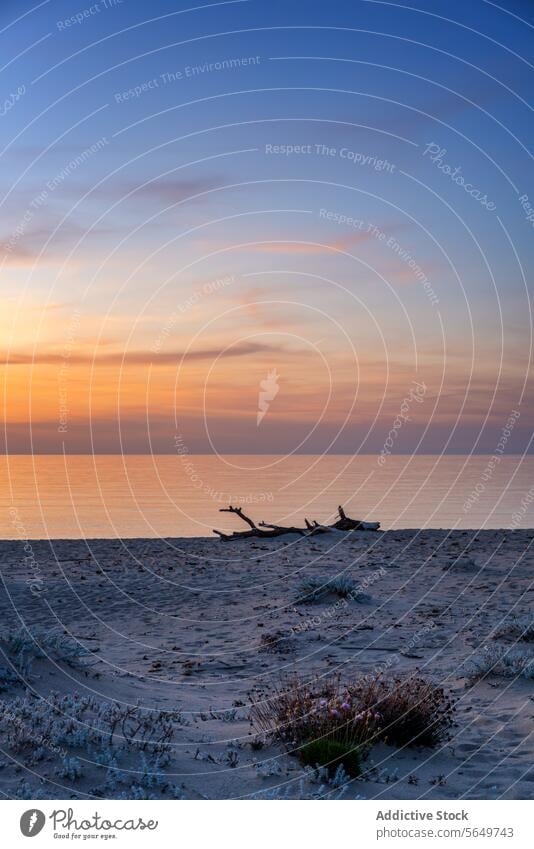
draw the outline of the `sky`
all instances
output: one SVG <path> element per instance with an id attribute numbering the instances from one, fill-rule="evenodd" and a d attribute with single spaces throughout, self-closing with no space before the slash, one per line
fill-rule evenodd
<path id="1" fill-rule="evenodd" d="M 508 453 L 532 450 L 531 310 L 534 210 L 531 108 L 534 6 L 525 0 L 399 3 L 364 0 L 325 3 L 242 0 L 205 4 L 131 0 L 4 2 L 0 5 L 1 83 L 0 364 L 4 423 L 2 453 L 176 453 L 262 454 L 379 452 L 390 438 L 399 453 L 493 453 L 508 428 Z"/>

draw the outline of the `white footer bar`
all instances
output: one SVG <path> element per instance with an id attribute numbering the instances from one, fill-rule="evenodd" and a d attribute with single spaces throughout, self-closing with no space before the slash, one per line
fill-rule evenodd
<path id="1" fill-rule="evenodd" d="M 371 847 L 444 847 L 448 845 L 472 847 L 508 847 L 512 849 L 531 849 L 534 845 L 534 803 L 530 801 L 415 802 L 355 801 L 44 801 L 10 801 L 1 802 L 2 842 L 6 847 L 29 845 L 30 838 L 35 838 L 34 848 L 67 844 L 162 847 L 169 845 L 176 846 L 243 849 L 283 849 L 290 847 L 338 847 L 360 849 Z"/>

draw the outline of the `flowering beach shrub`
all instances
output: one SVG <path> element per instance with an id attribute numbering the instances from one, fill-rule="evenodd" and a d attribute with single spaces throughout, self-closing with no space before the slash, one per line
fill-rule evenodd
<path id="1" fill-rule="evenodd" d="M 454 720 L 454 701 L 444 690 L 419 676 L 409 676 L 388 680 L 379 675 L 370 678 L 363 677 L 344 685 L 337 679 L 302 682 L 296 677 L 283 686 L 269 699 L 253 704 L 250 716 L 256 729 L 279 740 L 291 754 L 296 754 L 307 764 L 314 766 L 313 759 L 321 766 L 337 766 L 342 763 L 345 769 L 353 775 L 360 773 L 360 760 L 365 757 L 373 744 L 380 741 L 399 746 L 434 746 L 447 739 Z"/>

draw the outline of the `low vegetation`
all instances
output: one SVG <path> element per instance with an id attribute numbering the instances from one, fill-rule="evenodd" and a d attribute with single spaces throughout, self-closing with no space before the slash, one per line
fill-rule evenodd
<path id="1" fill-rule="evenodd" d="M 362 770 L 362 758 L 358 747 L 351 748 L 350 744 L 335 739 L 323 738 L 304 744 L 299 751 L 300 760 L 304 765 L 312 767 L 323 767 L 332 775 L 340 767 L 352 778 L 358 777 Z"/>
<path id="2" fill-rule="evenodd" d="M 380 741 L 397 746 L 420 746 L 433 747 L 448 739 L 454 720 L 454 701 L 444 690 L 419 676 L 399 677 L 388 679 L 378 675 L 370 679 L 363 677 L 350 684 L 342 684 L 339 679 L 317 680 L 305 682 L 295 677 L 284 684 L 268 699 L 254 702 L 251 712 L 252 723 L 258 732 L 269 735 L 283 744 L 288 752 L 299 757 L 303 764 L 335 770 L 341 765 L 350 776 L 355 777 L 361 772 L 361 762 L 367 755 L 371 746 Z"/>
<path id="3" fill-rule="evenodd" d="M 380 675 L 371 680 L 367 679 L 351 688 L 350 693 L 362 710 L 374 710 L 380 713 L 380 737 L 389 744 L 401 747 L 408 746 L 435 747 L 449 738 L 450 729 L 454 722 L 455 704 L 454 698 L 446 693 L 443 687 L 438 686 L 420 676 L 397 677 L 388 681 Z"/>
<path id="4" fill-rule="evenodd" d="M 259 651 L 279 654 L 289 654 L 295 651 L 295 641 L 289 633 L 279 630 L 271 632 L 268 632 L 261 635 L 259 643 Z"/>
<path id="5" fill-rule="evenodd" d="M 527 614 L 511 616 L 498 626 L 493 635 L 496 639 L 510 639 L 525 642 L 534 642 L 534 617 L 532 613 Z"/>
<path id="6" fill-rule="evenodd" d="M 91 651 L 75 639 L 59 629 L 49 629 L 36 627 L 28 628 L 24 626 L 0 636 L 0 648 L 5 655 L 9 657 L 13 665 L 20 673 L 24 677 L 29 674 L 34 661 L 48 659 L 56 663 L 62 663 L 77 668 L 82 668 L 91 656 Z"/>
<path id="7" fill-rule="evenodd" d="M 51 693 L 46 698 L 29 695 L 17 697 L 8 703 L 0 700 L 0 734 L 4 751 L 13 754 L 18 762 L 27 766 L 37 776 L 40 763 L 54 763 L 56 776 L 74 786 L 83 778 L 99 782 L 94 786 L 86 785 L 83 792 L 96 796 L 112 796 L 116 798 L 156 798 L 150 794 L 159 787 L 158 799 L 162 792 L 175 799 L 181 791 L 169 783 L 163 771 L 168 764 L 176 729 L 185 723 L 179 712 L 142 709 L 137 705 L 125 705 L 78 694 L 62 695 Z M 43 798 L 44 786 L 32 784 L 33 798 Z M 21 798 L 26 798 L 27 782 L 20 787 Z M 51 799 L 58 787 L 50 787 Z"/>
<path id="8" fill-rule="evenodd" d="M 361 591 L 361 587 L 352 579 L 345 575 L 340 575 L 336 576 L 307 576 L 301 582 L 298 588 L 297 604 L 320 602 L 330 595 L 334 595 L 340 598 L 362 602 L 367 601 L 370 597 Z"/>
<path id="9" fill-rule="evenodd" d="M 486 645 L 468 661 L 464 664 L 463 671 L 467 684 L 471 684 L 490 676 L 495 676 L 511 678 L 523 678 L 529 680 L 534 679 L 534 657 L 530 648 L 520 647 L 510 647 L 492 643 Z"/>

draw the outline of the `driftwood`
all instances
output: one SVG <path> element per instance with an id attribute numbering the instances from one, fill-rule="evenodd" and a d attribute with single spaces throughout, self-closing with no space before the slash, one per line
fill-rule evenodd
<path id="1" fill-rule="evenodd" d="M 251 518 L 244 514 L 241 507 L 234 507 L 230 505 L 228 508 L 221 508 L 219 512 L 228 512 L 236 515 L 249 525 L 249 530 L 243 531 L 236 531 L 229 534 L 213 529 L 220 539 L 225 541 L 255 537 L 264 538 L 271 538 L 289 534 L 296 534 L 307 537 L 326 533 L 339 532 L 347 532 L 359 530 L 379 530 L 380 522 L 370 523 L 348 517 L 341 506 L 338 507 L 339 518 L 333 525 L 321 525 L 315 520 L 311 522 L 305 518 L 305 528 L 282 526 L 262 521 L 257 525 Z"/>

